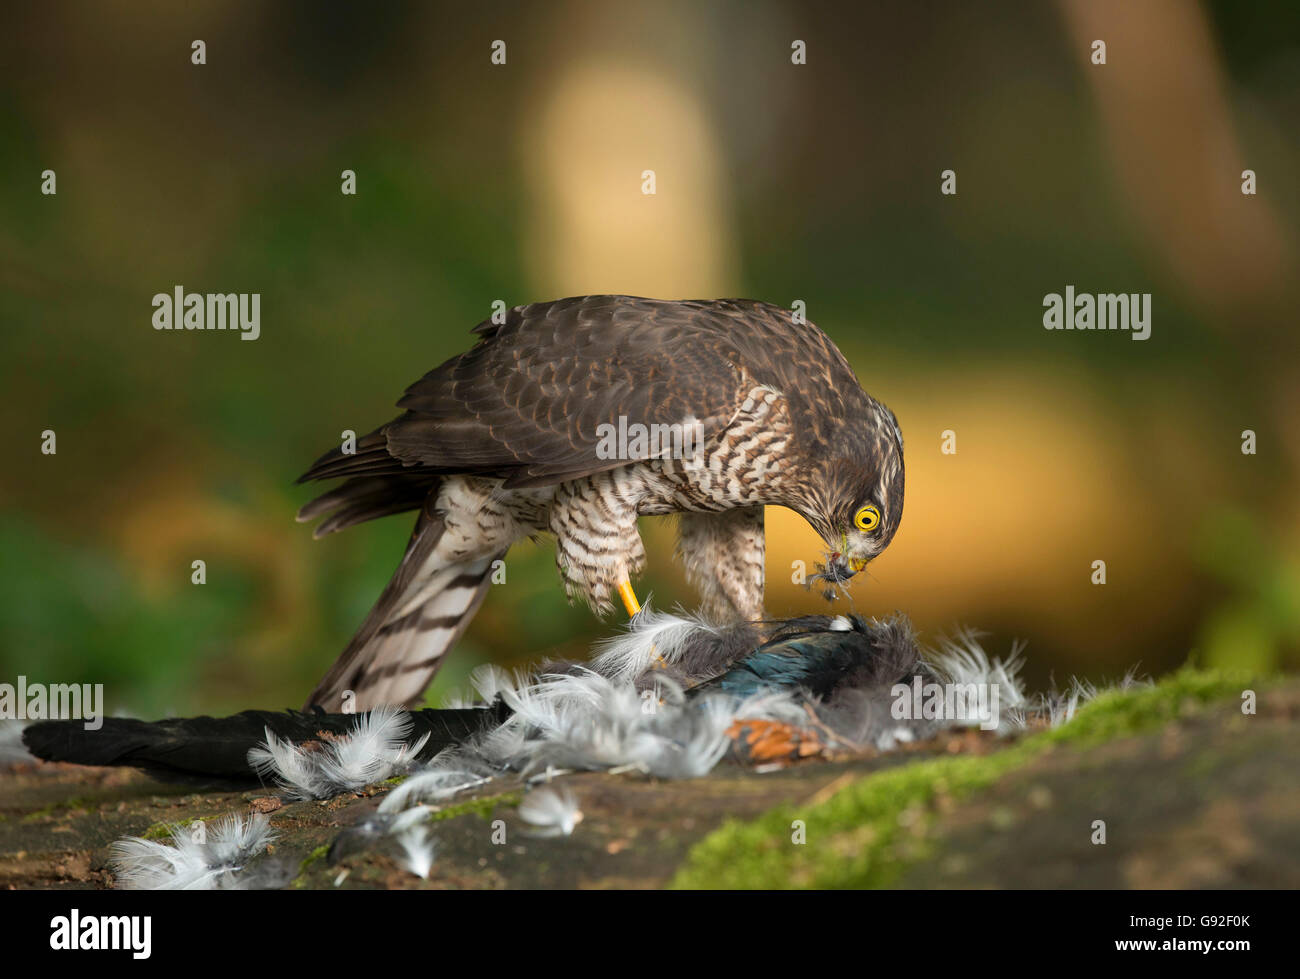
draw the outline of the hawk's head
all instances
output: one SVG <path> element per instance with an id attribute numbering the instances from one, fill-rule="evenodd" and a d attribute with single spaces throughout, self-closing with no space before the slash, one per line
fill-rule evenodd
<path id="1" fill-rule="evenodd" d="M 873 402 L 871 413 L 865 418 L 845 421 L 843 439 L 835 448 L 840 452 L 820 461 L 803 513 L 828 545 L 828 560 L 823 577 L 834 582 L 844 581 L 854 576 L 889 545 L 901 520 L 904 498 L 903 441 L 896 417 L 886 406 Z"/>

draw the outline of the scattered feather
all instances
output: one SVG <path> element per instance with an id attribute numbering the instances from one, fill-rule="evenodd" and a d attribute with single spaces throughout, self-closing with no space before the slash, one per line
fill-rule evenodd
<path id="1" fill-rule="evenodd" d="M 203 825 L 202 842 L 195 840 L 195 827 L 181 825 L 171 828 L 171 844 L 133 837 L 113 843 L 112 852 L 119 886 L 126 889 L 252 889 L 280 876 L 275 871 L 266 876 L 245 873 L 246 866 L 265 851 L 276 835 L 265 815 L 254 813 L 246 818 L 236 813 Z"/>
<path id="2" fill-rule="evenodd" d="M 688 647 L 688 643 L 703 633 L 716 640 L 719 630 L 698 619 L 676 614 L 656 611 L 648 603 L 628 621 L 625 634 L 598 642 L 595 647 L 596 655 L 591 664 L 594 671 L 614 681 L 631 681 L 653 668 L 678 662 Z"/>
<path id="3" fill-rule="evenodd" d="M 528 793 L 518 807 L 518 816 L 534 828 L 533 835 L 543 837 L 569 836 L 584 817 L 576 797 L 569 789 L 541 788 Z"/>
<path id="4" fill-rule="evenodd" d="M 406 739 L 411 730 L 411 720 L 406 712 L 394 707 L 380 707 L 359 716 L 348 736 L 313 746 L 316 750 L 309 750 L 295 743 L 277 738 L 268 727 L 263 745 L 249 752 L 249 762 L 261 777 L 271 777 L 290 797 L 302 799 L 324 799 L 346 792 L 353 792 L 407 770 L 429 738 L 427 734 L 409 744 Z"/>
<path id="5" fill-rule="evenodd" d="M 508 671 L 494 664 L 484 664 L 474 669 L 469 677 L 473 690 L 483 704 L 490 704 L 498 700 L 503 691 L 513 689 L 527 682 L 527 678 L 522 674 Z"/>
<path id="6" fill-rule="evenodd" d="M 487 784 L 493 780 L 493 775 L 468 769 L 472 766 L 482 767 L 480 763 L 461 753 L 444 752 L 389 793 L 380 806 L 380 812 L 387 813 L 401 811 L 415 801 L 443 802 L 461 792 Z"/>
<path id="7" fill-rule="evenodd" d="M 23 719 L 8 718 L 0 720 L 0 767 L 9 767 L 17 765 L 34 763 L 38 760 L 28 751 L 22 740 L 22 732 L 29 722 Z"/>
<path id="8" fill-rule="evenodd" d="M 679 685 L 667 677 L 659 678 L 653 687 L 640 690 L 632 680 L 615 680 L 583 667 L 569 673 L 544 675 L 518 685 L 498 688 L 512 713 L 502 724 L 454 749 L 443 752 L 390 793 L 379 811 L 393 813 L 417 801 L 439 802 L 512 771 L 526 775 L 541 771 L 634 769 L 659 778 L 688 778 L 704 776 L 723 759 L 731 742 L 727 731 L 738 718 L 807 722 L 809 715 L 796 703 L 793 691 L 766 691 L 748 698 L 714 693 L 688 699 Z"/>
<path id="9" fill-rule="evenodd" d="M 1025 711 L 1033 707 L 1018 673 L 1024 665 L 1023 644 L 1015 643 L 1006 659 L 990 658 L 978 641 L 979 634 L 971 630 L 962 630 L 952 639 L 942 640 L 938 651 L 931 654 L 929 662 L 947 683 L 959 686 L 996 687 L 999 713 L 997 732 L 1004 735 L 1024 726 Z M 978 724 L 978 719 L 968 718 L 963 720 L 948 718 L 946 723 L 952 726 Z"/>
<path id="10" fill-rule="evenodd" d="M 403 812 L 393 820 L 391 834 L 400 851 L 399 864 L 415 876 L 427 879 L 434 863 L 436 847 L 428 825 L 429 807 L 417 806 Z"/>

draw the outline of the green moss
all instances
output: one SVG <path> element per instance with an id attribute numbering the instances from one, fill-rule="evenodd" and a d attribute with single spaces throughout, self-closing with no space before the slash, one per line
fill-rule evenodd
<path id="1" fill-rule="evenodd" d="M 318 846 L 306 855 L 300 863 L 298 871 L 294 879 L 290 882 L 289 887 L 296 889 L 303 889 L 309 886 L 305 878 L 308 871 L 319 862 L 325 860 L 330 850 L 329 843 Z"/>
<path id="2" fill-rule="evenodd" d="M 490 818 L 498 805 L 518 806 L 522 796 L 517 792 L 509 792 L 472 800 L 438 809 L 429 816 L 430 821 L 440 821 L 468 814 L 475 814 L 486 820 Z"/>
<path id="3" fill-rule="evenodd" d="M 1087 747 L 1165 724 L 1206 703 L 1238 697 L 1250 679 L 1186 667 L 1154 686 L 1106 692 L 1080 708 L 1069 724 L 1036 734 L 993 754 L 918 762 L 858 779 L 819 805 L 801 809 L 786 804 L 750 822 L 730 821 L 694 846 L 670 886 L 677 888 L 857 888 L 890 886 L 907 866 L 925 859 L 934 849 L 931 832 L 940 798 L 956 799 L 976 792 L 1056 746 Z M 795 843 L 796 821 L 801 822 L 807 843 Z"/>
<path id="4" fill-rule="evenodd" d="M 183 831 L 195 822 L 207 822 L 219 818 L 220 813 L 204 816 L 196 816 L 174 822 L 166 821 L 158 822 L 150 825 L 139 837 L 146 840 L 171 840 L 173 832 L 178 830 Z"/>
<path id="5" fill-rule="evenodd" d="M 22 822 L 35 822 L 62 811 L 84 810 L 88 811 L 96 808 L 99 804 L 97 800 L 87 797 L 75 797 L 67 799 L 58 800 L 40 809 L 27 814 L 22 817 Z"/>
<path id="6" fill-rule="evenodd" d="M 147 828 L 139 837 L 145 840 L 170 839 L 175 824 L 165 822 L 158 822 Z"/>
<path id="7" fill-rule="evenodd" d="M 301 861 L 298 873 L 301 875 L 317 862 L 326 858 L 330 849 L 330 844 L 324 844 L 314 849 Z"/>
<path id="8" fill-rule="evenodd" d="M 1248 675 L 1184 667 L 1153 686 L 1105 692 L 1083 706 L 1069 723 L 1037 735 L 1025 743 L 1067 743 L 1088 746 L 1141 732 L 1170 722 L 1202 704 L 1239 696 L 1254 680 Z"/>

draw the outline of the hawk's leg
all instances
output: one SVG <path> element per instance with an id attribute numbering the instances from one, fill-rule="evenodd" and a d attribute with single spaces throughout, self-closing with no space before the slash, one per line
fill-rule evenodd
<path id="1" fill-rule="evenodd" d="M 629 580 L 643 569 L 647 556 L 637 527 L 637 487 L 624 470 L 614 470 L 561 484 L 557 489 L 551 507 L 549 526 L 557 541 L 556 554 L 557 565 L 569 596 L 583 599 L 600 615 L 613 609 L 613 597 L 618 594 L 631 614 L 635 599 Z"/>
<path id="2" fill-rule="evenodd" d="M 715 512 L 685 512 L 680 517 L 678 555 L 684 566 L 688 581 L 701 595 L 701 611 L 705 617 L 717 622 L 748 621 L 757 622 L 765 617 L 763 606 L 765 571 L 764 507 L 755 506 Z"/>
<path id="3" fill-rule="evenodd" d="M 618 593 L 623 603 L 629 618 L 633 617 L 640 613 L 641 609 L 641 605 L 635 594 L 630 581 L 625 581 L 617 586 Z"/>

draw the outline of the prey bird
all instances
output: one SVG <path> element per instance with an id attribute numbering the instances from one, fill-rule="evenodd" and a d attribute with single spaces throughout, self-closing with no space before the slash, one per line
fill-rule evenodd
<path id="1" fill-rule="evenodd" d="M 427 763 L 452 748 L 464 751 L 447 765 L 458 772 L 471 757 L 487 763 L 483 772 L 546 770 L 554 758 L 549 751 L 570 752 L 561 767 L 604 767 L 647 762 L 647 740 L 665 745 L 671 766 L 701 744 L 699 720 L 729 713 L 728 751 L 735 760 L 752 764 L 932 737 L 943 723 L 924 717 L 894 718 L 895 685 L 936 682 L 942 678 L 925 660 L 909 621 L 900 614 L 882 621 L 857 616 L 814 615 L 773 623 L 770 639 L 746 621 L 718 627 L 695 621 L 679 634 L 670 663 L 658 667 L 645 635 L 629 640 L 643 646 L 635 675 L 617 679 L 621 665 L 602 655 L 590 663 L 550 662 L 528 677 L 493 688 L 479 705 L 377 714 L 250 710 L 228 717 L 168 718 L 153 722 L 113 716 L 91 732 L 81 720 L 39 721 L 22 730 L 23 745 L 37 758 L 85 765 L 137 767 L 161 781 L 228 787 L 245 784 L 271 770 L 318 799 L 362 789 L 403 756 L 410 764 Z M 684 691 L 682 701 L 667 701 L 656 721 L 648 721 L 636 690 L 654 690 L 663 696 L 674 688 Z M 275 764 L 268 767 L 263 752 L 278 742 L 300 746 L 300 765 L 271 750 Z M 787 707 L 770 715 L 772 696 Z"/>
<path id="2" fill-rule="evenodd" d="M 314 531 L 318 537 L 373 518 L 415 509 L 419 514 L 404 557 L 368 617 L 306 703 L 329 711 L 415 704 L 486 596 L 495 565 L 516 541 L 545 533 L 555 536 L 558 572 L 570 597 L 583 599 L 600 615 L 619 598 L 630 616 L 640 609 L 631 581 L 646 564 L 637 517 L 680 513 L 678 554 L 705 618 L 718 622 L 763 620 L 765 506 L 786 506 L 804 517 L 828 546 L 825 578 L 839 584 L 861 570 L 891 542 L 901 519 L 904 492 L 903 437 L 893 412 L 865 392 L 842 354 L 818 327 L 785 309 L 753 300 L 671 301 L 604 295 L 522 305 L 476 327 L 477 345 L 426 374 L 398 402 L 402 415 L 357 440 L 354 451 L 330 450 L 298 482 L 341 478 L 345 482 L 302 507 L 298 520 L 323 519 Z"/>

